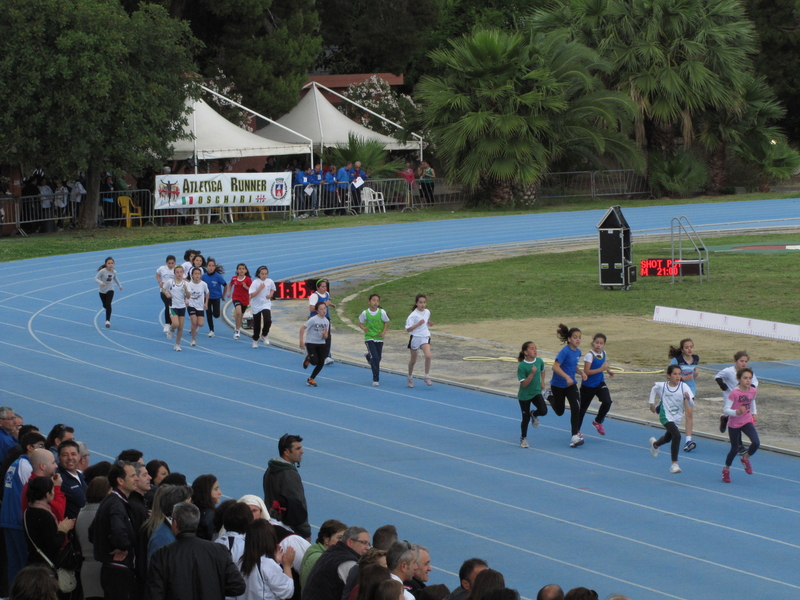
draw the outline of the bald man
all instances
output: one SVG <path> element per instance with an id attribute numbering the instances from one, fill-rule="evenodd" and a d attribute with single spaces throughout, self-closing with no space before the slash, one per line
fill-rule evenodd
<path id="1" fill-rule="evenodd" d="M 54 498 L 49 504 L 52 512 L 58 522 L 62 521 L 65 517 L 66 505 L 66 498 L 61 489 L 62 480 L 61 476 L 57 471 L 57 463 L 51 451 L 43 449 L 35 449 L 29 457 L 33 470 L 28 482 L 37 477 L 47 477 L 52 479 L 54 483 Z M 28 483 L 26 483 L 22 491 L 21 504 L 23 515 L 28 506 L 27 491 Z"/>

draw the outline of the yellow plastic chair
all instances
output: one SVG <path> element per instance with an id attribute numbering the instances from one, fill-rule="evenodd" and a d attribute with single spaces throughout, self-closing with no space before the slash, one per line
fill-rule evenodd
<path id="1" fill-rule="evenodd" d="M 138 217 L 140 226 L 142 225 L 141 218 L 143 215 L 140 207 L 134 205 L 131 198 L 127 196 L 119 196 L 117 199 L 118 204 L 122 210 L 124 218 L 126 219 L 126 227 L 129 228 L 132 226 L 132 217 Z"/>

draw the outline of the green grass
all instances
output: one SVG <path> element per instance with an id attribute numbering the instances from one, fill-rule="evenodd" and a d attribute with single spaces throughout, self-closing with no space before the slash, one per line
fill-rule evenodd
<path id="1" fill-rule="evenodd" d="M 767 193 L 714 197 L 701 197 L 690 199 L 641 199 L 623 200 L 611 198 L 596 199 L 580 198 L 540 200 L 531 211 L 519 211 L 475 209 L 428 209 L 405 213 L 391 212 L 350 217 L 328 217 L 290 221 L 279 219 L 239 221 L 231 225 L 218 224 L 169 227 L 116 227 L 87 231 L 62 232 L 57 234 L 0 238 L 0 262 L 75 253 L 107 250 L 118 248 L 243 235 L 250 235 L 384 224 L 391 224 L 462 218 L 472 218 L 537 212 L 542 213 L 602 209 L 618 203 L 625 207 L 721 202 L 797 197 L 796 195 Z"/>
<path id="2" fill-rule="evenodd" d="M 383 284 L 370 291 L 381 295 L 381 304 L 393 318 L 390 328 L 402 329 L 416 293 L 426 293 L 434 322 L 445 324 L 460 324 L 519 316 L 542 317 L 560 317 L 566 315 L 596 316 L 609 314 L 651 316 L 655 305 L 669 306 L 791 323 L 799 323 L 793 275 L 800 271 L 800 253 L 765 254 L 712 253 L 710 257 L 711 281 L 700 284 L 697 277 L 684 277 L 684 282 L 671 285 L 671 277 L 641 277 L 629 291 L 605 290 L 599 284 L 597 249 L 553 254 L 537 254 L 494 261 L 437 269 Z M 633 262 L 647 258 L 670 258 L 670 242 L 638 243 L 633 246 Z M 717 245 L 792 240 L 792 234 L 723 237 L 704 240 L 711 245 Z M 354 320 L 366 306 L 369 293 L 365 293 L 348 303 L 345 314 Z"/>

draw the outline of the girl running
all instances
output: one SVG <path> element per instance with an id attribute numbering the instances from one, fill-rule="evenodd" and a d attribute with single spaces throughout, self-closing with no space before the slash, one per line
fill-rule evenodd
<path id="1" fill-rule="evenodd" d="M 321 371 L 325 363 L 326 353 L 326 347 L 325 342 L 329 334 L 330 323 L 328 319 L 323 316 L 325 307 L 324 302 L 318 302 L 315 307 L 315 314 L 308 319 L 305 324 L 301 326 L 299 334 L 299 346 L 301 350 L 306 350 L 307 354 L 304 359 L 302 368 L 306 369 L 310 363 L 315 366 L 310 378 L 306 381 L 308 386 L 317 387 L 316 378 Z M 308 331 L 307 339 L 304 343 L 304 333 Z"/>
<path id="2" fill-rule="evenodd" d="M 555 358 L 550 384 L 551 395 L 549 399 L 552 410 L 559 416 L 563 416 L 565 409 L 565 400 L 569 402 L 570 410 L 571 436 L 570 447 L 574 448 L 584 444 L 583 436 L 580 431 L 581 415 L 577 379 L 583 376 L 583 372 L 578 370 L 578 363 L 581 357 L 580 346 L 582 335 L 581 330 L 577 328 L 569 328 L 563 324 L 559 324 L 557 331 L 557 336 L 565 345 Z"/>
<path id="3" fill-rule="evenodd" d="M 740 459 L 747 474 L 753 474 L 750 458 L 759 449 L 760 441 L 755 426 L 757 419 L 757 414 L 755 398 L 758 390 L 752 384 L 754 375 L 751 369 L 745 367 L 737 371 L 738 386 L 730 391 L 723 410 L 728 417 L 728 429 L 731 448 L 726 458 L 722 473 L 722 481 L 730 484 L 730 467 L 741 445 L 741 437 L 743 432 L 750 440 L 750 447 Z"/>
<path id="4" fill-rule="evenodd" d="M 161 295 L 161 299 L 164 305 L 164 309 L 165 325 L 163 330 L 166 335 L 170 331 L 171 321 L 170 310 L 171 306 L 171 302 L 165 293 L 165 289 L 171 284 L 174 279 L 174 270 L 176 263 L 176 259 L 174 255 L 168 255 L 165 260 L 165 264 L 158 268 L 156 272 L 156 277 L 159 287 Z"/>
<path id="5" fill-rule="evenodd" d="M 248 308 L 250 302 L 249 289 L 252 283 L 250 276 L 249 271 L 244 263 L 237 264 L 237 275 L 231 279 L 229 286 L 231 300 L 234 307 L 233 311 L 235 323 L 234 339 L 239 340 L 244 311 Z"/>
<path id="6" fill-rule="evenodd" d="M 605 435 L 605 430 L 603 424 L 605 417 L 610 409 L 612 402 L 604 377 L 606 372 L 613 378 L 604 348 L 607 338 L 603 333 L 596 333 L 592 342 L 592 350 L 583 357 L 583 382 L 580 389 L 580 423 L 581 427 L 586 413 L 594 397 L 598 398 L 600 405 L 597 415 L 592 425 L 600 435 Z"/>
<path id="7" fill-rule="evenodd" d="M 194 258 L 201 252 L 197 250 L 192 250 L 190 249 L 185 251 L 184 258 L 184 262 L 182 266 L 184 270 L 184 275 L 187 279 L 190 277 L 191 271 L 194 265 Z"/>
<path id="8" fill-rule="evenodd" d="M 359 315 L 359 326 L 364 331 L 367 350 L 364 355 L 372 369 L 373 381 L 372 386 L 379 386 L 380 364 L 382 356 L 383 343 L 390 319 L 386 313 L 380 306 L 380 296 L 376 294 L 371 294 L 368 301 L 370 306 Z"/>
<path id="9" fill-rule="evenodd" d="M 681 436 L 679 428 L 684 412 L 684 406 L 693 406 L 693 396 L 691 390 L 686 383 L 682 381 L 682 371 L 679 365 L 672 364 L 667 367 L 667 381 L 655 384 L 651 390 L 649 402 L 651 412 L 659 414 L 660 421 L 666 429 L 666 433 L 660 438 L 651 437 L 649 441 L 650 451 L 653 457 L 657 456 L 659 447 L 664 444 L 671 443 L 671 457 L 672 463 L 669 473 L 676 474 L 681 472 L 678 462 Z M 657 407 L 654 400 L 658 396 L 661 401 Z"/>
<path id="10" fill-rule="evenodd" d="M 267 266 L 259 266 L 256 272 L 256 279 L 249 289 L 249 296 L 253 321 L 252 347 L 257 350 L 259 340 L 266 345 L 269 345 L 268 337 L 272 322 L 271 315 L 271 300 L 277 289 L 273 280 L 268 278 L 269 272 Z"/>
<path id="11" fill-rule="evenodd" d="M 726 402 L 729 396 L 730 390 L 738 386 L 737 373 L 740 369 L 747 368 L 749 363 L 749 355 L 745 349 L 734 354 L 734 365 L 726 368 L 718 372 L 715 376 L 715 380 L 722 391 L 723 401 Z M 728 415 L 721 414 L 719 428 L 721 433 L 725 433 L 727 427 Z M 757 377 L 753 375 L 751 385 L 756 388 L 758 384 Z M 739 453 L 744 454 L 742 446 Z"/>
<path id="12" fill-rule="evenodd" d="M 323 278 L 317 281 L 315 292 L 309 296 L 309 308 L 310 316 L 317 314 L 315 307 L 320 302 L 325 303 L 324 317 L 330 321 L 329 311 L 329 307 L 337 308 L 331 301 L 331 296 L 329 290 L 329 282 Z M 325 364 L 328 365 L 334 362 L 331 355 L 332 338 L 329 324 L 328 336 L 326 339 L 326 353 Z"/>
<path id="13" fill-rule="evenodd" d="M 537 356 L 537 348 L 535 342 L 529 341 L 523 344 L 517 359 L 519 364 L 517 370 L 517 375 L 520 385 L 518 393 L 518 400 L 522 415 L 520 444 L 520 448 L 530 448 L 527 441 L 528 421 L 536 429 L 539 425 L 539 417 L 547 415 L 547 408 L 542 395 L 542 390 L 545 383 L 545 370 L 543 360 Z M 536 410 L 530 412 L 531 403 L 535 406 Z"/>
<path id="14" fill-rule="evenodd" d="M 176 266 L 174 270 L 174 278 L 165 288 L 165 295 L 170 299 L 171 303 L 170 311 L 171 325 L 166 334 L 168 340 L 172 340 L 173 330 L 177 330 L 174 350 L 180 352 L 180 342 L 182 338 L 186 309 L 186 303 L 191 294 L 187 281 L 183 279 L 183 266 Z"/>
<path id="15" fill-rule="evenodd" d="M 114 269 L 115 263 L 113 257 L 108 257 L 105 261 L 103 265 L 99 267 L 94 281 L 99 284 L 99 293 L 102 304 L 106 312 L 105 328 L 110 328 L 110 319 L 112 312 L 112 303 L 114 295 L 114 281 L 122 292 L 123 288 Z"/>
<path id="16" fill-rule="evenodd" d="M 408 316 L 405 326 L 407 332 L 411 334 L 408 346 L 410 350 L 410 359 L 408 367 L 408 380 L 407 384 L 409 388 L 414 388 L 413 372 L 419 350 L 422 349 L 425 358 L 424 375 L 424 381 L 429 387 L 433 384 L 429 376 L 431 363 L 430 338 L 429 326 L 434 325 L 430 318 L 430 311 L 426 308 L 427 298 L 425 294 L 417 294 L 415 298 L 415 305 L 412 313 Z"/>
<path id="17" fill-rule="evenodd" d="M 224 267 L 217 264 L 214 258 L 210 257 L 206 263 L 207 271 L 203 274 L 202 279 L 207 285 L 209 289 L 209 294 L 208 307 L 206 311 L 206 318 L 209 328 L 208 338 L 212 338 L 215 336 L 214 325 L 214 318 L 220 318 L 221 300 L 223 303 L 226 299 L 227 282 L 223 276 L 224 272 Z"/>
<path id="18" fill-rule="evenodd" d="M 697 366 L 700 360 L 699 355 L 694 354 L 694 345 L 691 339 L 687 338 L 680 341 L 678 348 L 670 346 L 668 354 L 671 360 L 669 365 L 679 365 L 682 373 L 681 380 L 687 384 L 692 393 L 692 397 L 696 396 L 696 389 L 695 380 L 698 375 Z M 696 443 L 692 441 L 693 421 L 693 405 L 688 405 L 685 407 L 686 417 L 686 441 L 683 451 L 690 452 L 696 448 Z"/>
<path id="19" fill-rule="evenodd" d="M 196 267 L 200 268 L 204 274 L 206 271 L 206 262 L 204 257 L 200 254 L 196 254 L 192 259 L 192 269 Z"/>
<path id="20" fill-rule="evenodd" d="M 188 284 L 188 288 L 190 292 L 190 296 L 187 302 L 187 311 L 190 316 L 191 326 L 191 346 L 197 346 L 196 337 L 198 329 L 204 325 L 204 312 L 208 307 L 209 290 L 207 285 L 202 279 L 203 271 L 201 267 L 194 267 L 192 271 L 192 280 Z"/>

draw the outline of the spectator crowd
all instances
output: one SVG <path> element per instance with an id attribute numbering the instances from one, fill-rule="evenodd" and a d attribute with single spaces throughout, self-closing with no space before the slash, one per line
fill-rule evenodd
<path id="1" fill-rule="evenodd" d="M 303 457 L 302 437 L 286 434 L 278 440 L 278 455 L 270 461 L 262 482 L 262 494 L 223 501 L 219 479 L 210 473 L 197 476 L 189 486 L 185 475 L 171 470 L 167 462 L 159 459 L 146 460 L 142 450 L 124 449 L 113 462 L 103 461 L 92 464 L 89 448 L 75 438 L 75 429 L 64 424 L 55 424 L 46 436 L 8 406 L 0 408 L 0 462 L 5 476 L 0 509 L 0 596 L 18 600 L 93 599 L 134 600 L 222 600 L 226 598 L 251 600 L 520 600 L 516 590 L 507 588 L 502 574 L 480 558 L 468 558 L 459 569 L 459 586 L 452 591 L 445 585 L 431 583 L 432 551 L 420 544 L 400 539 L 395 525 L 384 525 L 371 533 L 364 527 L 330 519 L 323 522 L 313 544 L 304 489 L 298 469 Z M 576 587 L 565 594 L 559 586 L 551 583 L 540 590 L 536 600 L 597 600 L 595 591 Z"/>

